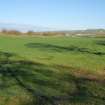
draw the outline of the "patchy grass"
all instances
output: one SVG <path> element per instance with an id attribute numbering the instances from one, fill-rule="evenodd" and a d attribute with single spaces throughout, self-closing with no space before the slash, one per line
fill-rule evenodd
<path id="1" fill-rule="evenodd" d="M 105 39 L 99 38 L 68 38 L 64 37 L 58 38 L 51 38 L 47 37 L 43 38 L 21 37 L 0 37 L 0 105 L 105 105 L 105 51 L 105 47 L 103 43 Z M 101 45 L 100 41 L 102 41 Z"/>

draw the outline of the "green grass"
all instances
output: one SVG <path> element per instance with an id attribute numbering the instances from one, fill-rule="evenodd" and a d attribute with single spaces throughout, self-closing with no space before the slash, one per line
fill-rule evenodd
<path id="1" fill-rule="evenodd" d="M 38 61 L 43 63 L 52 64 L 57 64 L 70 66 L 84 69 L 85 68 L 86 70 L 90 70 L 94 71 L 103 70 L 105 66 L 104 64 L 105 60 L 105 54 L 102 54 L 101 56 L 97 54 L 93 54 L 96 52 L 97 53 L 105 53 L 105 45 L 95 44 L 103 40 L 105 40 L 104 38 L 67 38 L 64 37 L 60 38 L 48 38 L 50 37 L 45 38 L 41 38 L 25 37 L 18 37 L 20 38 L 14 37 L 13 38 L 7 37 L 0 37 L 0 51 L 3 51 L 15 53 L 23 57 L 24 57 L 29 60 Z M 30 45 L 28 44 L 33 44 L 33 47 L 32 45 L 28 46 Z M 46 46 L 49 45 L 49 47 Z M 55 51 L 58 50 L 60 51 Z M 77 51 L 80 50 L 82 51 Z M 70 51 L 69 49 L 70 47 Z"/>
<path id="2" fill-rule="evenodd" d="M 0 36 L 0 105 L 51 105 L 55 103 L 57 105 L 61 104 L 62 105 L 105 105 L 105 49 L 105 38 L 101 38 L 71 37 L 20 37 Z"/>

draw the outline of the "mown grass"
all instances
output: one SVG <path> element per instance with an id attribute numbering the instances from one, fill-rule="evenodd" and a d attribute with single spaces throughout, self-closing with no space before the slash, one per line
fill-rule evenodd
<path id="1" fill-rule="evenodd" d="M 73 38 L 63 37 L 55 37 L 57 38 L 51 37 L 40 38 L 28 37 L 0 37 L 0 105 L 105 105 L 105 51 L 104 38 L 81 38 L 77 37 Z"/>

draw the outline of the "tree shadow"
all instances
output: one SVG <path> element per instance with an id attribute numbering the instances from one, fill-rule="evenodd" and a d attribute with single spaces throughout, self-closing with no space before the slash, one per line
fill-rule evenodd
<path id="1" fill-rule="evenodd" d="M 15 84 L 16 84 L 23 89 L 32 96 L 33 101 L 31 101 L 30 100 L 29 105 L 65 105 L 63 104 L 69 105 L 70 103 L 74 103 L 74 105 L 77 103 L 82 103 L 84 104 L 91 101 L 90 99 L 95 99 L 99 100 L 105 104 L 105 89 L 104 91 L 105 85 L 105 81 L 99 81 L 88 78 L 81 77 L 77 77 L 74 75 L 69 73 L 63 72 L 58 72 L 59 70 L 53 67 L 50 67 L 44 64 L 39 63 L 30 61 L 25 61 L 21 59 L 16 61 L 9 59 L 14 56 L 16 55 L 14 54 L 2 52 L 0 53 L 0 57 L 5 56 L 4 59 L 0 59 L 0 81 L 2 81 L 1 85 L 0 83 L 0 88 L 2 88 L 5 90 L 9 88 L 9 87 L 13 85 L 10 81 L 14 80 Z M 95 84 L 100 87 L 97 89 L 96 89 Z M 101 91 L 102 94 L 98 93 Z M 99 91 L 97 90 L 99 89 L 100 89 Z M 93 90 L 90 89 L 92 88 Z"/>
<path id="2" fill-rule="evenodd" d="M 105 46 L 105 41 L 97 41 L 96 44 L 103 46 Z"/>
<path id="3" fill-rule="evenodd" d="M 55 45 L 48 44 L 42 43 L 29 43 L 24 46 L 27 46 L 29 48 L 34 48 L 44 51 L 58 52 L 60 53 L 65 52 L 71 52 L 72 51 L 78 53 L 83 53 L 90 54 L 99 55 L 100 56 L 105 55 L 105 52 L 91 50 L 87 48 L 80 48 L 76 46 L 71 46 L 67 47 Z"/>

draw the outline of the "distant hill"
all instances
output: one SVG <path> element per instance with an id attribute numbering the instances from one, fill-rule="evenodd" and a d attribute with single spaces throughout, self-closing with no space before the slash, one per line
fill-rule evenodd
<path id="1" fill-rule="evenodd" d="M 6 29 L 7 30 L 15 30 L 23 32 L 26 32 L 31 30 L 32 31 L 38 32 L 47 31 L 52 31 L 52 29 L 44 27 L 38 26 L 27 25 L 21 24 L 7 23 L 0 23 L 0 30 Z"/>
<path id="2" fill-rule="evenodd" d="M 105 36 L 105 29 L 93 29 L 79 30 L 67 30 L 69 31 L 65 30 L 67 31 L 52 29 L 48 28 L 39 26 L 26 25 L 22 24 L 5 23 L 0 23 L 0 28 L 1 32 L 3 30 L 7 30 L 8 35 L 9 34 L 14 33 L 12 34 L 16 33 L 20 34 L 22 31 L 22 33 L 27 32 L 27 34 L 33 35 L 37 35 L 41 36 L 39 35 L 50 36 Z M 8 32 L 8 31 L 12 31 L 13 32 Z M 20 32 L 15 32 L 15 31 L 19 31 Z"/>
<path id="3" fill-rule="evenodd" d="M 99 35 L 97 36 L 104 35 L 105 35 L 105 29 L 87 29 L 85 30 L 76 30 L 68 32 L 66 32 L 72 35 L 83 36 L 92 36 Z"/>

